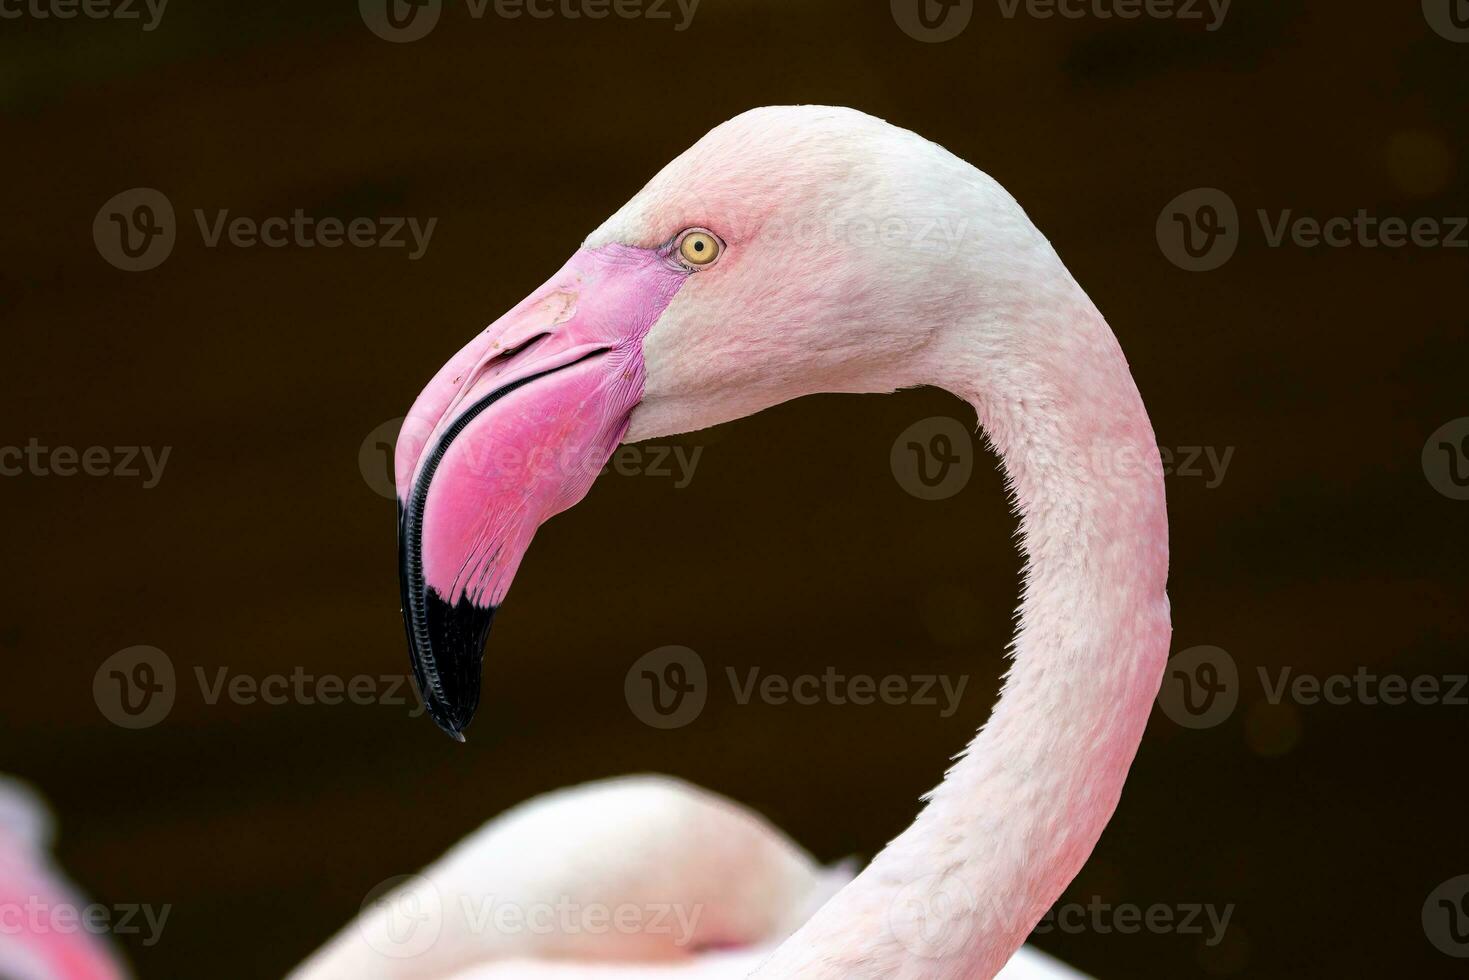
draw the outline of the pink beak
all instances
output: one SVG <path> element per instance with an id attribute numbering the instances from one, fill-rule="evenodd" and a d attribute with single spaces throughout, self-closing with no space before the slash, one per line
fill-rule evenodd
<path id="1" fill-rule="evenodd" d="M 644 249 L 613 245 L 577 252 L 557 274 L 464 347 L 433 378 L 406 416 L 395 451 L 402 607 L 415 676 L 428 711 L 440 727 L 460 741 L 479 701 L 483 650 L 492 620 L 539 525 L 580 501 L 621 440 L 645 386 L 642 340 L 689 274 L 663 249 Z"/>

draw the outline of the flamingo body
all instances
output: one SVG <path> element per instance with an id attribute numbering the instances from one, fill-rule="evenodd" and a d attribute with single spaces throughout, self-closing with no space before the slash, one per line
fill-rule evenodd
<path id="1" fill-rule="evenodd" d="M 668 776 L 624 776 L 563 789 L 529 800 L 490 821 L 351 924 L 293 974 L 292 980 L 345 980 L 352 977 L 385 980 L 636 980 L 731 980 L 748 976 L 777 946 L 853 877 L 848 864 L 824 867 L 761 816 L 731 800 Z M 1002 980 L 1077 980 L 1082 976 L 1037 950 L 1025 949 L 1001 974 Z M 516 914 L 509 929 L 492 925 L 496 907 L 529 914 L 559 907 L 571 911 L 571 917 L 548 915 L 542 932 Z M 431 909 L 434 919 L 417 923 L 436 935 L 428 946 L 402 926 Z M 592 919 L 604 910 L 612 917 L 620 908 L 629 914 L 626 931 Z"/>

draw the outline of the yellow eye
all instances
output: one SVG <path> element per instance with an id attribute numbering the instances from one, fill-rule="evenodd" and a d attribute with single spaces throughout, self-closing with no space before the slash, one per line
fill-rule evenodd
<path id="1" fill-rule="evenodd" d="M 690 265 L 698 267 L 707 265 L 717 257 L 721 249 L 719 240 L 711 234 L 701 231 L 690 231 L 682 238 L 679 248 L 682 259 Z"/>

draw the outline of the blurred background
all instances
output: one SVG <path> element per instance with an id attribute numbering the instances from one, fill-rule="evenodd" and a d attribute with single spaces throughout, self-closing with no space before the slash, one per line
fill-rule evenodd
<path id="1" fill-rule="evenodd" d="M 974 416 L 944 392 L 816 397 L 655 446 L 599 480 L 584 503 L 543 528 L 494 627 L 481 712 L 462 746 L 413 713 L 397 594 L 395 513 L 386 480 L 396 422 L 445 358 L 562 264 L 583 238 L 666 162 L 717 123 L 751 106 L 785 103 L 849 104 L 934 139 L 999 179 L 1025 206 L 1116 329 L 1167 454 L 1175 650 L 1224 685 L 1207 718 L 1156 710 L 1116 817 L 1063 903 L 1233 909 L 1224 934 L 1048 928 L 1033 942 L 1097 977 L 1462 975 L 1463 934 L 1434 928 L 1430 894 L 1469 868 L 1460 803 L 1465 700 L 1469 441 L 1465 379 L 1468 234 L 1452 218 L 1468 214 L 1465 11 L 1460 0 L 1363 7 L 1275 0 L 1125 19 L 1100 0 L 1070 18 L 990 0 L 915 13 L 912 4 L 722 0 L 635 7 L 639 15 L 507 17 L 454 0 L 381 19 L 370 2 L 139 5 L 61 19 L 52 0 L 27 0 L 0 19 L 5 206 L 0 289 L 7 371 L 0 387 L 0 505 L 7 517 L 0 768 L 37 786 L 59 814 L 58 858 L 95 902 L 172 907 L 163 933 L 115 937 L 139 977 L 279 976 L 345 923 L 381 880 L 418 869 L 483 821 L 525 797 L 574 782 L 639 770 L 673 773 L 753 805 L 823 860 L 870 856 L 903 827 L 992 706 L 1012 625 L 1019 567 L 1000 474 L 976 439 L 970 476 L 929 494 L 894 464 L 900 436 Z M 818 674 L 964 678 L 958 705 L 740 703 L 726 673 Z M 435 222 L 423 249 L 404 224 L 401 247 L 210 245 L 198 222 L 294 216 Z M 677 730 L 649 727 L 623 691 L 632 664 L 667 644 L 695 650 L 710 677 L 704 710 Z M 1296 222 L 1359 214 L 1438 228 L 1438 241 L 1385 245 L 1361 223 L 1314 248 Z M 175 213 L 173 240 L 122 253 L 117 221 L 162 214 L 154 190 Z M 1340 704 L 1274 690 L 1299 675 L 1356 677 Z M 1372 694 L 1385 676 L 1437 679 L 1441 694 L 1388 705 Z M 370 703 L 321 704 L 320 679 L 361 677 Z M 278 705 L 219 689 L 302 676 Z M 159 697 L 118 707 L 114 670 Z"/>

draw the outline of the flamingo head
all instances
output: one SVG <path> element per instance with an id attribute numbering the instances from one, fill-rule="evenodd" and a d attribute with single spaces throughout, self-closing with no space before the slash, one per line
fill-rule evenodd
<path id="1" fill-rule="evenodd" d="M 539 525 L 581 500 L 619 443 L 705 428 L 817 391 L 874 392 L 927 382 L 920 355 L 954 311 L 955 220 L 944 201 L 978 172 L 920 137 L 853 110 L 816 107 L 754 109 L 716 128 L 672 162 L 597 230 L 553 277 L 469 342 L 429 382 L 405 419 L 396 450 L 402 607 L 416 679 L 432 718 L 457 739 L 478 707 L 483 651 L 490 624 Z"/>

